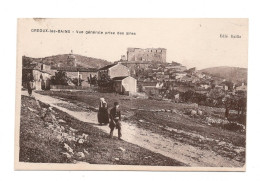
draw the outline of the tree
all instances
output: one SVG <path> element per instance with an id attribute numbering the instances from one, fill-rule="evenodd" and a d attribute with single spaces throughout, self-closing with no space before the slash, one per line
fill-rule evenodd
<path id="1" fill-rule="evenodd" d="M 144 89 L 142 84 L 139 84 L 138 87 L 138 91 L 140 92 L 144 92 Z"/>
<path id="2" fill-rule="evenodd" d="M 113 81 L 108 75 L 104 74 L 100 77 L 102 78 L 99 80 L 98 80 L 97 84 L 98 82 L 98 86 L 103 88 L 110 89 L 112 90 L 113 86 L 114 81 L 113 83 Z"/>
<path id="3" fill-rule="evenodd" d="M 231 81 L 227 81 L 226 80 L 225 85 L 228 86 L 228 90 L 233 90 L 233 85 L 234 85 Z"/>
<path id="4" fill-rule="evenodd" d="M 225 96 L 225 92 L 223 90 L 219 89 L 218 89 L 214 88 L 216 89 L 211 89 L 209 93 L 209 97 L 213 99 L 217 99 L 222 98 Z"/>
<path id="5" fill-rule="evenodd" d="M 73 84 L 77 86 L 81 86 L 83 81 L 85 80 L 83 80 L 79 78 L 80 79 L 76 78 L 71 78 L 73 79 L 70 79 Z"/>
<path id="6" fill-rule="evenodd" d="M 89 78 L 88 76 L 88 83 L 91 85 L 97 85 L 98 81 L 97 80 L 97 76 L 95 75 L 94 77 L 90 76 Z"/>
<path id="7" fill-rule="evenodd" d="M 56 85 L 68 85 L 69 78 L 67 76 L 66 72 L 62 71 L 57 71 L 59 72 L 55 72 L 55 76 L 52 76 L 51 79 L 51 84 Z"/>
<path id="8" fill-rule="evenodd" d="M 30 73 L 30 72 L 26 70 L 22 70 L 22 81 L 24 82 L 33 81 L 34 78 L 33 77 L 32 73 Z"/>
<path id="9" fill-rule="evenodd" d="M 228 96 L 225 96 L 222 100 L 225 107 L 225 116 L 228 120 L 229 116 L 229 111 L 232 105 L 232 101 L 231 97 L 227 95 Z"/>

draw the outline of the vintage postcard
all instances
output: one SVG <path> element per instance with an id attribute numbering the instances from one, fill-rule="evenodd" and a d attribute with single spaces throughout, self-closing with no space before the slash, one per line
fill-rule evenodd
<path id="1" fill-rule="evenodd" d="M 33 18 L 35 19 L 18 19 L 17 32 L 17 68 L 16 91 L 15 170 L 141 170 L 164 171 L 246 171 L 246 141 L 248 36 L 248 19 L 56 19 Z"/>

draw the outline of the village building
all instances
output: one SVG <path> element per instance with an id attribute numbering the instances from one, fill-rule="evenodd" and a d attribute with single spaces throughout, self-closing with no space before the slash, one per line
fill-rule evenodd
<path id="1" fill-rule="evenodd" d="M 129 68 L 130 72 L 130 73 L 131 76 L 135 76 L 137 72 L 137 70 L 144 69 L 142 70 L 147 69 L 148 69 L 148 68 L 150 64 L 149 62 L 128 61 L 121 61 L 120 63 L 125 66 Z"/>
<path id="2" fill-rule="evenodd" d="M 123 77 L 130 76 L 130 72 L 129 68 L 125 66 L 120 63 L 116 63 L 118 64 L 114 64 L 108 65 L 104 67 L 99 69 L 98 72 L 98 80 L 100 80 L 104 77 L 110 77 L 110 79 L 112 79 L 116 77 Z"/>
<path id="3" fill-rule="evenodd" d="M 32 81 L 32 88 L 36 90 L 49 90 L 50 88 L 50 79 L 51 77 L 54 73 L 49 65 L 46 65 L 42 63 L 33 63 L 31 64 L 26 66 L 22 68 L 22 83 L 23 87 L 27 88 L 27 83 L 28 81 Z"/>
<path id="4" fill-rule="evenodd" d="M 187 70 L 186 66 L 180 65 L 168 65 L 170 66 L 166 66 L 166 67 L 170 73 L 181 72 L 183 72 Z"/>
<path id="5" fill-rule="evenodd" d="M 98 72 L 98 70 L 94 68 L 75 67 L 59 67 L 54 70 L 59 71 L 61 71 L 66 72 L 67 76 L 71 79 L 77 79 L 81 81 L 81 86 L 86 87 L 90 87 L 89 80 L 95 77 L 97 78 Z"/>
<path id="6" fill-rule="evenodd" d="M 202 84 L 199 86 L 205 89 L 209 89 L 211 86 L 207 84 Z"/>
<path id="7" fill-rule="evenodd" d="M 120 61 L 127 61 L 127 57 L 125 55 L 121 55 L 121 57 Z"/>
<path id="8" fill-rule="evenodd" d="M 56 72 L 57 72 L 61 71 L 66 72 L 67 77 L 71 78 L 70 79 L 70 81 L 74 79 L 77 79 L 78 81 L 78 85 L 73 83 L 69 82 L 69 85 L 86 87 L 90 87 L 89 80 L 95 77 L 96 77 L 97 80 L 98 70 L 94 68 L 86 68 L 79 65 L 78 65 L 76 57 L 73 53 L 72 49 L 66 60 L 66 66 L 61 66 L 59 63 L 57 67 L 52 67 L 52 70 Z"/>
<path id="9" fill-rule="evenodd" d="M 193 75 L 197 72 L 196 69 L 196 67 L 192 67 L 194 68 L 191 68 L 185 71 L 189 74 L 192 75 Z"/>
<path id="10" fill-rule="evenodd" d="M 190 82 L 188 83 L 192 82 L 192 78 L 186 75 L 182 76 L 184 75 L 179 76 L 181 75 L 175 77 L 181 77 L 176 79 L 180 80 L 182 82 L 187 82 L 185 83 Z"/>
<path id="11" fill-rule="evenodd" d="M 215 85 L 215 89 L 224 90 L 224 85 Z"/>
<path id="12" fill-rule="evenodd" d="M 134 77 L 130 76 L 130 72 L 129 68 L 123 65 L 119 62 L 118 63 L 105 66 L 105 67 L 99 69 L 98 72 L 98 80 L 102 80 L 103 78 L 107 78 L 109 77 L 113 82 L 113 91 L 114 91 L 121 94 L 134 93 L 138 92 L 137 91 L 137 81 Z"/>
<path id="13" fill-rule="evenodd" d="M 127 51 L 127 61 L 151 61 L 162 62 L 166 62 L 166 49 L 164 48 L 148 48 L 144 49 L 138 48 L 128 48 Z"/>
<path id="14" fill-rule="evenodd" d="M 196 76 L 199 78 L 205 78 L 207 76 L 205 74 L 201 73 L 196 73 Z"/>
<path id="15" fill-rule="evenodd" d="M 175 76 L 175 79 L 180 79 L 184 78 L 187 74 L 186 72 L 179 72 L 181 73 L 176 73 L 172 74 Z"/>
<path id="16" fill-rule="evenodd" d="M 155 87 L 159 89 L 163 88 L 164 84 L 163 82 L 158 82 Z"/>
<path id="17" fill-rule="evenodd" d="M 166 74 L 164 75 L 164 79 L 170 79 L 170 75 Z"/>
<path id="18" fill-rule="evenodd" d="M 113 88 L 116 93 L 120 93 L 124 94 L 131 93 L 136 93 L 137 91 L 137 80 L 134 78 L 130 76 L 123 76 L 119 77 L 115 77 L 111 80 L 113 80 Z"/>

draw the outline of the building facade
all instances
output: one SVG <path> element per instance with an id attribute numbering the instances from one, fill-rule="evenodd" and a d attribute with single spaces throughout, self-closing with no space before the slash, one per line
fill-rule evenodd
<path id="1" fill-rule="evenodd" d="M 82 80 L 81 86 L 88 87 L 90 86 L 89 82 L 89 78 L 90 79 L 94 77 L 97 77 L 98 73 L 97 69 L 93 69 L 80 67 L 59 67 L 61 68 L 57 68 L 56 71 L 62 71 L 66 72 L 67 76 L 71 79 L 77 79 Z"/>
<path id="2" fill-rule="evenodd" d="M 147 69 L 149 66 L 149 62 L 136 62 L 124 61 L 126 62 L 122 62 L 122 66 L 123 65 L 129 68 L 131 76 L 135 76 L 137 72 L 135 71 L 142 69 Z"/>
<path id="3" fill-rule="evenodd" d="M 121 77 L 128 76 L 130 75 L 130 71 L 128 67 L 125 66 L 120 63 L 116 64 L 114 64 L 106 66 L 98 70 L 98 80 L 101 80 L 103 76 L 104 77 L 110 77 L 112 79 L 115 77 Z"/>
<path id="4" fill-rule="evenodd" d="M 42 63 L 35 63 L 27 66 L 23 67 L 22 72 L 22 81 L 23 87 L 27 88 L 27 83 L 28 81 L 32 81 L 32 88 L 36 90 L 49 90 L 50 88 L 50 79 L 53 72 L 51 71 L 50 66 L 47 65 Z"/>
<path id="5" fill-rule="evenodd" d="M 164 48 L 149 48 L 145 49 L 137 48 L 128 48 L 127 51 L 127 61 L 151 61 L 162 62 L 166 62 L 166 49 Z"/>
<path id="6" fill-rule="evenodd" d="M 114 83 L 113 88 L 115 92 L 119 93 L 123 93 L 123 94 L 131 92 L 132 93 L 136 93 L 137 91 L 137 80 L 134 78 L 130 76 L 125 76 L 127 77 L 117 77 L 113 78 Z"/>

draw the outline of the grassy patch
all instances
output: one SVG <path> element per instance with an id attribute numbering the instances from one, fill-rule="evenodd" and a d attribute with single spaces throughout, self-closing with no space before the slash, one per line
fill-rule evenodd
<path id="1" fill-rule="evenodd" d="M 111 108 L 114 101 L 119 101 L 122 112 L 125 116 L 125 121 L 135 123 L 139 128 L 146 129 L 158 134 L 173 138 L 184 143 L 192 145 L 200 148 L 214 151 L 221 155 L 233 159 L 237 159 L 244 163 L 245 159 L 245 153 L 243 152 L 238 154 L 231 149 L 217 144 L 221 141 L 224 141 L 238 147 L 245 147 L 246 138 L 245 133 L 236 131 L 235 124 L 229 124 L 224 126 L 220 125 L 208 125 L 205 121 L 205 117 L 196 117 L 192 118 L 185 114 L 186 110 L 193 109 L 194 105 L 190 104 L 178 103 L 145 99 L 136 99 L 121 95 L 116 95 L 112 93 L 84 92 L 85 91 L 74 93 L 76 92 L 64 91 L 45 91 L 40 93 L 63 99 L 71 102 L 83 108 L 91 107 L 96 108 L 100 97 L 104 97 Z M 201 106 L 199 108 L 205 116 L 213 116 L 217 118 L 223 118 L 224 112 L 224 108 L 216 108 Z M 206 138 L 217 140 L 218 141 L 204 141 L 197 137 L 193 137 L 182 133 L 178 133 L 167 129 L 168 127 L 200 135 Z M 179 113 L 159 112 L 155 112 L 145 111 L 145 109 L 156 110 L 161 109 L 176 109 Z M 232 112 L 232 122 L 237 120 Z M 143 111 L 137 110 L 130 110 L 133 108 L 144 109 Z M 145 121 L 138 121 L 143 120 Z"/>

